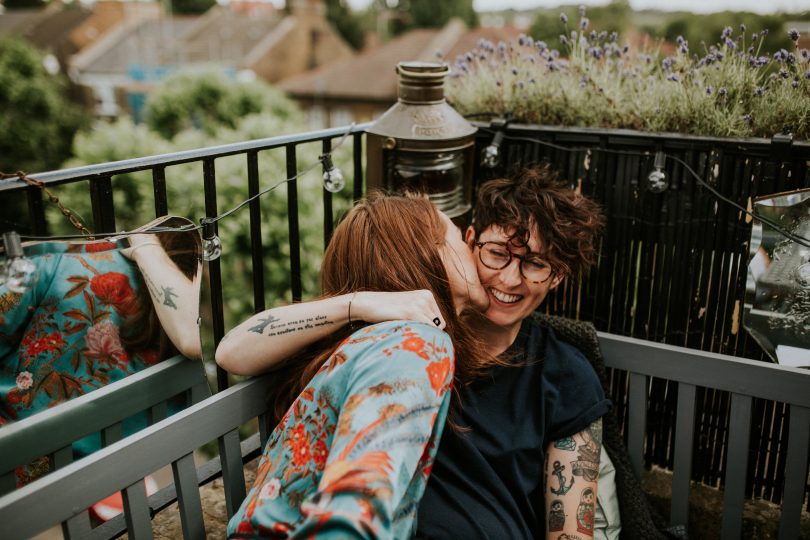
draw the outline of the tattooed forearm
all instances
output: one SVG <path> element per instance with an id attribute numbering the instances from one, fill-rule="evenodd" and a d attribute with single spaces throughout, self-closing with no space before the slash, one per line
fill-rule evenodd
<path id="1" fill-rule="evenodd" d="M 308 329 L 335 324 L 323 315 L 319 315 L 288 321 L 284 321 L 268 313 L 268 317 L 262 319 L 258 319 L 258 323 L 247 330 L 247 331 L 265 335 L 270 337 L 287 334 Z M 266 328 L 269 331 L 265 332 Z"/>
<path id="2" fill-rule="evenodd" d="M 583 540 L 582 537 L 578 536 L 579 535 L 563 533 L 556 537 L 556 540 Z"/>
<path id="3" fill-rule="evenodd" d="M 574 481 L 573 477 L 570 478 L 570 482 L 566 485 L 566 476 L 563 474 L 566 468 L 566 467 L 556 460 L 553 465 L 553 473 L 556 478 L 557 488 L 550 486 L 550 490 L 554 495 L 563 496 L 570 490 L 573 485 Z"/>

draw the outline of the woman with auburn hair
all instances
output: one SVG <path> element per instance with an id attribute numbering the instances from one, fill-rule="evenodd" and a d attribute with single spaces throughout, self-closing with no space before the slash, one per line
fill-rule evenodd
<path id="1" fill-rule="evenodd" d="M 298 316 L 293 305 L 285 309 L 285 318 L 275 317 L 273 309 L 257 314 L 233 329 L 219 345 L 215 358 L 222 367 L 237 374 L 258 374 L 274 365 L 268 361 L 268 341 L 274 344 L 273 358 L 286 339 L 269 339 L 281 335 L 294 336 L 301 327 L 320 334 L 315 342 L 279 369 L 273 402 L 277 425 L 265 448 L 253 488 L 229 524 L 229 537 L 336 535 L 340 537 L 411 537 L 417 505 L 423 493 L 448 410 L 454 379 L 464 381 L 498 362 L 479 347 L 461 315 L 467 308 L 484 309 L 488 299 L 477 278 L 475 264 L 456 226 L 425 198 L 374 196 L 354 207 L 336 229 L 325 254 L 322 269 L 322 311 Z M 437 320 L 398 320 L 357 328 L 351 310 L 356 291 L 405 291 L 424 288 L 435 300 Z M 350 325 L 337 331 L 331 322 L 336 312 L 345 312 Z"/>

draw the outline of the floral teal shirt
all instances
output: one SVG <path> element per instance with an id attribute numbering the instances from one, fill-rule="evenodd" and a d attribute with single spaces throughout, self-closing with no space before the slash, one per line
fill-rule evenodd
<path id="1" fill-rule="evenodd" d="M 26 246 L 26 254 L 37 266 L 37 278 L 33 286 L 23 293 L 10 292 L 4 285 L 0 286 L 0 430 L 4 424 L 23 419 L 127 376 L 157 362 L 158 344 L 137 350 L 127 349 L 122 338 L 135 331 L 127 323 L 142 307 L 135 290 L 141 285 L 137 267 L 120 253 L 120 245 L 103 241 L 85 244 L 45 243 Z M 81 455 L 97 449 L 100 443 L 97 436 L 83 440 L 73 447 Z M 37 467 L 18 470 L 18 484 L 25 483 L 38 473 Z M 125 433 L 138 429 L 126 424 Z"/>
<path id="2" fill-rule="evenodd" d="M 366 327 L 347 338 L 328 359 L 286 413 L 268 441 L 259 464 L 255 484 L 228 526 L 229 538 L 287 537 L 350 538 L 409 538 L 415 529 L 416 509 L 425 488 L 448 410 L 453 376 L 453 351 L 449 335 L 432 326 L 414 322 L 394 321 Z"/>

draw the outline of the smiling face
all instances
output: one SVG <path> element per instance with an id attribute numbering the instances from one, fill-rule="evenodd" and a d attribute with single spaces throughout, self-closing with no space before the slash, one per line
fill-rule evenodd
<path id="1" fill-rule="evenodd" d="M 462 308 L 467 307 L 483 312 L 487 309 L 489 298 L 478 277 L 477 266 L 469 249 L 463 238 L 460 230 L 444 213 L 438 212 L 446 228 L 445 235 L 445 243 L 441 250 L 442 259 L 449 279 L 452 293 L 457 312 L 460 312 Z"/>
<path id="2" fill-rule="evenodd" d="M 523 278 L 520 271 L 520 260 L 514 257 L 506 267 L 499 270 L 489 268 L 482 263 L 479 256 L 479 247 L 475 246 L 475 242 L 493 242 L 510 243 L 510 234 L 501 227 L 494 225 L 482 231 L 477 240 L 472 228 L 468 229 L 466 235 L 467 244 L 473 253 L 480 281 L 490 301 L 484 316 L 495 325 L 514 332 L 519 328 L 523 319 L 531 315 L 544 300 L 549 291 L 557 287 L 562 277 L 554 274 L 547 280 L 540 283 L 532 283 Z M 533 227 L 527 246 L 521 247 L 513 243 L 508 244 L 510 250 L 516 255 L 543 254 L 542 244 L 537 227 Z"/>

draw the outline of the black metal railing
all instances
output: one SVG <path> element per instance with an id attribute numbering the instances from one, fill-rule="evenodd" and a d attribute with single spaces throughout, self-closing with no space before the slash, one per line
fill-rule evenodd
<path id="1" fill-rule="evenodd" d="M 116 222 L 113 181 L 118 176 L 141 171 L 151 171 L 154 196 L 155 217 L 167 215 L 169 208 L 167 193 L 167 168 L 188 163 L 202 163 L 202 171 L 199 186 L 204 192 L 204 215 L 188 216 L 194 221 L 215 219 L 224 209 L 218 207 L 216 163 L 218 159 L 238 155 L 244 156 L 246 169 L 245 200 L 249 199 L 249 227 L 250 233 L 254 312 L 265 309 L 265 287 L 262 236 L 262 217 L 259 196 L 260 179 L 258 163 L 260 153 L 283 149 L 286 157 L 286 174 L 287 216 L 289 240 L 289 275 L 293 301 L 301 301 L 302 295 L 298 201 L 298 186 L 299 166 L 296 149 L 301 145 L 321 142 L 322 153 L 330 152 L 335 139 L 341 140 L 350 133 L 345 141 L 353 146 L 353 175 L 352 192 L 355 199 L 363 194 L 363 169 L 362 150 L 363 136 L 367 125 L 363 124 L 217 146 L 35 174 L 29 175 L 49 188 L 70 183 L 89 181 L 94 234 L 116 233 Z M 42 189 L 15 179 L 0 181 L 0 193 L 24 190 L 29 214 L 27 228 L 17 227 L 19 234 L 43 236 L 49 232 Z M 207 263 L 211 325 L 214 348 L 224 336 L 225 320 L 220 259 Z M 334 220 L 332 213 L 332 193 L 324 189 L 323 235 L 326 241 L 331 236 Z M 220 391 L 228 386 L 227 374 L 217 367 L 217 386 Z"/>
<path id="2" fill-rule="evenodd" d="M 663 151 L 689 165 L 717 191 L 746 208 L 755 196 L 810 186 L 810 144 L 786 139 L 725 139 L 600 129 L 572 129 L 510 124 L 504 144 L 505 157 L 503 170 L 476 172 L 481 180 L 523 163 L 545 160 L 561 170 L 572 186 L 602 202 L 609 219 L 598 268 L 575 285 L 565 283 L 547 300 L 546 309 L 551 313 L 593 321 L 600 331 L 754 359 L 764 358 L 757 345 L 742 328 L 741 317 L 751 221 L 739 210 L 717 199 L 674 159 L 667 159 L 665 171 L 671 183 L 664 193 L 652 193 L 644 186 L 656 151 Z M 319 131 L 32 175 L 49 186 L 89 180 L 95 232 L 114 232 L 116 227 L 114 192 L 116 176 L 137 171 L 151 171 L 156 217 L 168 213 L 166 170 L 183 163 L 202 163 L 199 187 L 205 192 L 205 214 L 189 218 L 212 218 L 224 209 L 218 207 L 216 161 L 227 156 L 244 155 L 246 170 L 245 199 L 260 193 L 259 156 L 264 152 L 284 150 L 286 163 L 289 261 L 272 261 L 289 267 L 291 300 L 302 299 L 297 170 L 299 145 L 320 142 L 323 153 L 346 132 L 346 127 Z M 780 501 L 783 486 L 786 449 L 782 443 L 788 424 L 787 407 L 756 398 L 753 407 L 747 495 Z M 723 465 L 728 453 L 729 393 L 697 387 L 693 478 L 717 487 L 723 483 Z M 677 407 L 677 389 L 660 380 L 651 379 L 644 462 L 671 468 L 675 454 L 673 437 Z M 254 312 L 264 309 L 266 296 L 262 212 L 258 199 L 249 202 L 249 228 Z M 18 181 L 0 181 L 0 191 L 25 191 L 30 219 L 28 234 L 45 235 L 48 229 L 41 190 Z M 226 310 L 223 303 L 220 260 L 208 263 L 212 338 L 215 345 L 224 334 Z M 354 198 L 363 195 L 363 134 L 366 124 L 351 132 Z M 627 378 L 616 373 L 612 381 L 612 395 L 620 417 L 626 414 Z M 327 242 L 333 229 L 332 194 L 323 190 L 323 239 Z M 477 150 L 489 144 L 491 131 L 481 123 Z M 224 371 L 218 371 L 218 388 L 228 386 Z"/>

